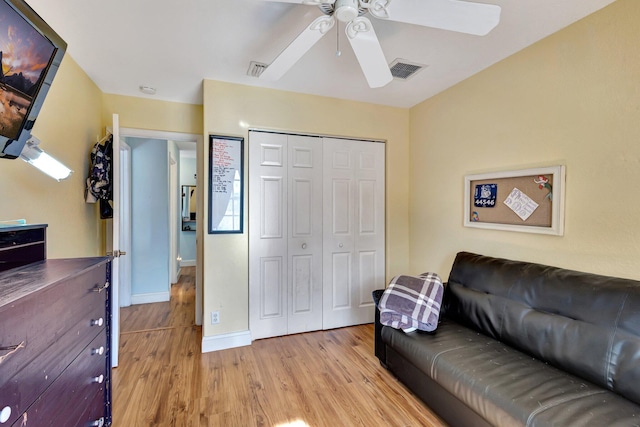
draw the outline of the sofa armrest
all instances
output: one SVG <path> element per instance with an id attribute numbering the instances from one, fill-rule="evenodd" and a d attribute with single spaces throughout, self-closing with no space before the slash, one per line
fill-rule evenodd
<path id="1" fill-rule="evenodd" d="M 379 362 L 386 368 L 386 349 L 385 345 L 382 341 L 381 333 L 383 325 L 380 322 L 380 313 L 378 308 L 379 302 L 384 292 L 383 288 L 382 290 L 374 290 L 372 293 L 373 300 L 375 304 L 374 327 L 374 352 L 376 356 L 381 361 Z"/>

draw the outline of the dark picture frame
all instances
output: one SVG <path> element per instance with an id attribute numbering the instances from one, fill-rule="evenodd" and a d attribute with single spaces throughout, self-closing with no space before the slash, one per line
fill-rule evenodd
<path id="1" fill-rule="evenodd" d="M 208 234 L 220 234 L 243 233 L 244 187 L 244 138 L 233 136 L 209 135 L 209 154 L 208 197 L 209 202 L 208 229 Z"/>

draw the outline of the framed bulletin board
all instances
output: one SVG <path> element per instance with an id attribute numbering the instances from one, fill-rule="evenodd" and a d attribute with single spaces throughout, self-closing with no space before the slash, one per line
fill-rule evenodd
<path id="1" fill-rule="evenodd" d="M 468 227 L 503 230 L 563 236 L 564 230 L 564 200 L 565 166 L 557 166 L 481 174 L 465 176 L 464 225 Z"/>
<path id="2" fill-rule="evenodd" d="M 209 135 L 209 225 L 208 230 L 209 234 L 232 233 L 243 233 L 243 146 L 244 138 L 236 137 Z"/>

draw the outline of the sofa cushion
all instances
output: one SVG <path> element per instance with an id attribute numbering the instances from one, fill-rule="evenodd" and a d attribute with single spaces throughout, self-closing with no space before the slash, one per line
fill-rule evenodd
<path id="1" fill-rule="evenodd" d="M 514 349 L 498 341 L 450 320 L 442 320 L 435 335 L 416 332 L 407 334 L 388 327 L 382 328 L 382 340 L 413 365 L 495 426 L 529 426 L 556 425 L 623 426 L 636 425 L 640 420 L 640 410 L 638 406 L 620 396 L 549 365 Z"/>
<path id="2" fill-rule="evenodd" d="M 640 282 L 573 271 L 536 264 L 501 259 L 461 252 L 457 256 L 452 268 L 445 296 L 446 315 L 568 372 L 620 394 L 640 404 L 640 339 Z"/>

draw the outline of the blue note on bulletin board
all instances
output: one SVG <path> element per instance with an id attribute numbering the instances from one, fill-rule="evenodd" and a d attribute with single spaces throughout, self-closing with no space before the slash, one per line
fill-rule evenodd
<path id="1" fill-rule="evenodd" d="M 480 184 L 475 186 L 474 201 L 474 207 L 485 207 L 490 208 L 495 207 L 496 203 L 497 193 L 497 184 Z"/>

